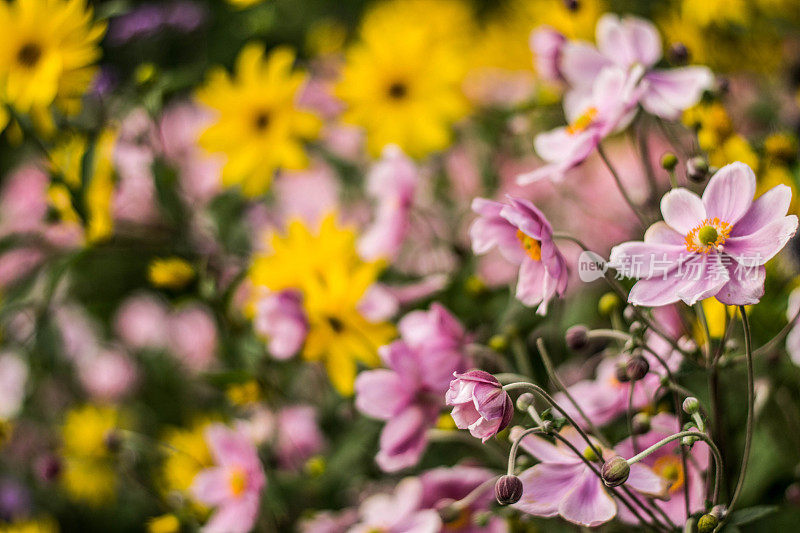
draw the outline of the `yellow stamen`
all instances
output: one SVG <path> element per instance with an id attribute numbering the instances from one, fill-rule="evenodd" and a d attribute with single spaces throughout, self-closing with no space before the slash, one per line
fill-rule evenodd
<path id="1" fill-rule="evenodd" d="M 572 135 L 579 133 L 585 130 L 592 124 L 598 113 L 597 107 L 591 107 L 573 121 L 566 129 L 569 134 Z"/>
<path id="2" fill-rule="evenodd" d="M 583 453 L 584 458 L 585 458 L 589 461 L 593 462 L 598 460 L 599 459 L 593 448 L 591 446 L 587 446 Z"/>
<path id="3" fill-rule="evenodd" d="M 541 261 L 541 246 L 539 241 L 529 236 L 520 230 L 517 230 L 517 237 L 526 253 L 530 258 L 536 261 Z"/>
<path id="4" fill-rule="evenodd" d="M 243 494 L 247 486 L 247 477 L 246 473 L 243 469 L 237 468 L 230 472 L 229 479 L 229 486 L 231 491 L 233 495 L 238 497 Z"/>
<path id="5" fill-rule="evenodd" d="M 724 243 L 729 236 L 731 228 L 729 223 L 721 221 L 716 217 L 705 219 L 688 233 L 685 238 L 686 249 L 691 252 L 707 254 L 714 250 L 718 250 Z"/>
<path id="6" fill-rule="evenodd" d="M 653 471 L 670 483 L 668 490 L 671 493 L 676 491 L 682 488 L 685 481 L 684 471 L 681 460 L 678 456 L 670 455 L 666 455 L 656 460 L 653 466 Z"/>

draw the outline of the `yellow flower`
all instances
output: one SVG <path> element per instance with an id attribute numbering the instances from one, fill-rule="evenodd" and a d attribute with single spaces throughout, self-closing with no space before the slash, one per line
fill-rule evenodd
<path id="1" fill-rule="evenodd" d="M 207 152 L 224 154 L 227 159 L 222 172 L 223 183 L 227 186 L 239 185 L 246 196 L 258 196 L 267 191 L 276 170 L 283 168 L 293 170 L 304 169 L 309 163 L 302 142 L 314 139 L 318 136 L 321 122 L 315 115 L 297 108 L 296 101 L 298 91 L 305 82 L 307 76 L 302 72 L 293 72 L 294 52 L 285 47 L 275 48 L 265 60 L 263 45 L 252 43 L 244 47 L 237 60 L 235 78 L 221 68 L 211 71 L 205 86 L 197 91 L 197 99 L 216 113 L 216 121 L 200 135 L 200 144 Z"/>
<path id="2" fill-rule="evenodd" d="M 518 18 L 525 21 L 530 30 L 539 25 L 546 25 L 555 29 L 570 39 L 576 39 L 594 41 L 596 23 L 606 9 L 606 2 L 602 0 L 581 0 L 577 9 L 568 8 L 568 3 L 563 0 L 515 0 L 512 4 L 512 8 Z"/>
<path id="3" fill-rule="evenodd" d="M 50 187 L 49 195 L 50 203 L 65 222 L 80 222 L 79 212 L 85 212 L 85 237 L 88 244 L 100 242 L 110 237 L 113 232 L 112 202 L 115 182 L 113 155 L 117 136 L 115 131 L 109 129 L 102 132 L 91 150 L 87 138 L 81 135 L 70 135 L 61 140 L 50 153 L 50 169 L 63 181 L 66 187 L 57 182 Z M 87 175 L 89 183 L 83 184 L 82 170 L 86 156 L 92 158 Z M 79 195 L 83 189 L 82 205 L 78 210 L 73 204 L 73 198 Z"/>
<path id="4" fill-rule="evenodd" d="M 303 297 L 303 305 L 309 324 L 309 330 L 302 354 L 307 360 L 324 362 L 331 382 L 341 395 L 352 395 L 358 362 L 370 367 L 379 364 L 377 349 L 391 340 L 396 333 L 392 324 L 371 322 L 358 311 L 359 302 L 384 268 L 381 262 L 366 263 L 356 253 L 355 234 L 352 230 L 340 228 L 336 225 L 335 216 L 331 215 L 323 220 L 317 233 L 313 233 L 299 221 L 291 222 L 285 236 L 274 235 L 271 241 L 271 250 L 256 257 L 250 271 L 250 279 L 255 287 L 265 287 L 272 291 L 291 289 L 299 290 Z"/>
<path id="5" fill-rule="evenodd" d="M 62 452 L 65 463 L 61 481 L 66 491 L 74 498 L 94 506 L 100 506 L 114 498 L 116 486 L 116 476 L 113 466 L 113 458 L 108 446 L 108 439 L 112 432 L 120 427 L 120 416 L 115 408 L 87 405 L 68 412 L 62 427 Z"/>
<path id="6" fill-rule="evenodd" d="M 798 148 L 798 138 L 789 132 L 780 132 L 768 136 L 764 142 L 764 148 L 767 155 L 771 158 L 782 161 L 792 161 L 797 158 Z"/>
<path id="7" fill-rule="evenodd" d="M 246 382 L 229 386 L 226 391 L 226 394 L 229 400 L 233 405 L 242 406 L 253 404 L 259 401 L 261 395 L 261 391 L 258 382 L 254 380 L 251 380 Z"/>
<path id="8" fill-rule="evenodd" d="M 256 5 L 261 3 L 265 0 L 226 0 L 228 3 L 237 8 L 242 9 Z"/>
<path id="9" fill-rule="evenodd" d="M 161 477 L 166 493 L 177 491 L 186 496 L 197 473 L 214 463 L 205 440 L 204 431 L 212 421 L 203 419 L 196 422 L 186 429 L 182 428 L 175 428 L 168 430 L 162 438 L 166 455 L 162 466 Z"/>
<path id="10" fill-rule="evenodd" d="M 397 144 L 409 155 L 420 158 L 445 148 L 451 143 L 451 126 L 468 112 L 468 104 L 461 88 L 466 72 L 466 44 L 470 33 L 462 28 L 470 25 L 470 14 L 461 2 L 425 0 L 396 0 L 381 4 L 366 15 L 362 23 L 359 41 L 348 50 L 341 80 L 336 91 L 347 106 L 342 120 L 366 129 L 367 147 L 372 156 L 378 156 L 386 144 Z"/>
<path id="11" fill-rule="evenodd" d="M 754 168 L 758 168 L 759 160 L 757 155 L 747 140 L 742 136 L 735 133 L 733 125 L 727 112 L 722 104 L 717 102 L 699 104 L 685 111 L 683 117 L 684 124 L 696 130 L 700 148 L 707 152 L 710 164 L 719 167 L 737 161 L 743 162 Z"/>
<path id="12" fill-rule="evenodd" d="M 798 192 L 795 180 L 789 168 L 781 164 L 769 164 L 766 168 L 760 175 L 757 185 L 757 194 L 761 194 L 778 185 L 787 185 L 791 190 L 792 194 L 792 198 L 789 210 L 789 214 L 796 214 L 800 213 L 800 198 L 798 198 Z"/>
<path id="13" fill-rule="evenodd" d="M 168 258 L 157 258 L 152 260 L 148 267 L 148 279 L 153 286 L 163 288 L 180 289 L 184 287 L 194 279 L 195 275 L 194 267 L 190 263 L 183 259 L 178 257 L 170 257 Z"/>
<path id="14" fill-rule="evenodd" d="M 180 533 L 180 520 L 173 514 L 166 514 L 161 516 L 153 518 L 147 522 L 147 533 Z"/>
<path id="15" fill-rule="evenodd" d="M 747 4 L 745 0 L 706 0 L 702 2 L 698 2 L 693 0 L 683 0 L 681 6 L 681 12 L 686 23 L 693 23 L 703 26 L 708 26 L 714 24 L 720 25 L 725 23 L 744 24 L 747 22 L 748 14 Z"/>
<path id="16" fill-rule="evenodd" d="M 343 49 L 347 36 L 347 30 L 345 26 L 339 22 L 333 19 L 323 19 L 312 24 L 310 27 L 306 37 L 306 48 L 312 55 L 319 56 L 323 56 L 338 53 Z"/>
<path id="17" fill-rule="evenodd" d="M 20 112 L 27 113 L 35 109 L 45 109 L 55 102 L 67 114 L 79 111 L 80 99 L 92 80 L 96 69 L 94 65 L 101 53 L 99 42 L 105 31 L 105 23 L 92 22 L 92 9 L 86 5 L 86 0 L 16 0 L 12 3 L 0 2 L 0 26 L 3 30 L 3 37 L 0 41 L 0 83 L 5 84 L 5 99 Z"/>
<path id="18" fill-rule="evenodd" d="M 713 166 L 721 167 L 727 164 L 738 161 L 745 163 L 752 168 L 757 169 L 759 164 L 759 160 L 757 155 L 747 140 L 738 133 L 727 138 L 718 149 L 714 150 L 709 153 L 709 161 Z"/>
<path id="19" fill-rule="evenodd" d="M 0 533 L 58 533 L 59 529 L 57 524 L 52 518 L 43 518 L 41 519 L 32 519 L 4 524 L 0 524 Z"/>

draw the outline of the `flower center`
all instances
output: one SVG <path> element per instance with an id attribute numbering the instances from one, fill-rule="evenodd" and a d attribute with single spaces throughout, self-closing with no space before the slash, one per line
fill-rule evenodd
<path id="1" fill-rule="evenodd" d="M 592 447 L 591 446 L 587 446 L 583 453 L 584 458 L 591 462 L 594 462 L 599 460 L 599 458 Z"/>
<path id="2" fill-rule="evenodd" d="M 397 100 L 404 99 L 408 92 L 408 88 L 406 84 L 398 81 L 393 83 L 389 86 L 387 92 L 391 99 Z"/>
<path id="3" fill-rule="evenodd" d="M 34 43 L 27 43 L 21 47 L 17 53 L 17 62 L 25 67 L 32 68 L 38 63 L 42 55 L 42 50 L 40 46 Z"/>
<path id="4" fill-rule="evenodd" d="M 271 117 L 269 112 L 265 111 L 261 111 L 257 113 L 253 121 L 253 126 L 258 132 L 262 132 L 268 128 L 271 122 Z"/>
<path id="5" fill-rule="evenodd" d="M 686 248 L 688 251 L 706 254 L 714 250 L 719 251 L 722 246 L 728 237 L 731 229 L 729 223 L 721 221 L 717 217 L 706 219 L 688 233 L 685 238 Z"/>
<path id="6" fill-rule="evenodd" d="M 444 524 L 444 531 L 460 531 L 467 528 L 472 522 L 472 511 L 468 508 L 463 508 L 458 514 L 455 519 Z"/>
<path id="7" fill-rule="evenodd" d="M 337 317 L 330 316 L 326 318 L 328 323 L 331 328 L 336 333 L 340 333 L 344 331 L 345 327 L 344 323 Z"/>
<path id="8" fill-rule="evenodd" d="M 598 113 L 598 111 L 596 107 L 589 107 L 585 112 L 578 117 L 566 128 L 568 132 L 571 136 L 584 131 L 592 124 Z"/>
<path id="9" fill-rule="evenodd" d="M 247 476 L 245 471 L 240 468 L 235 468 L 230 473 L 228 482 L 232 494 L 237 497 L 243 494 L 247 486 Z"/>
<path id="10" fill-rule="evenodd" d="M 539 241 L 527 235 L 522 230 L 518 230 L 516 235 L 527 255 L 532 259 L 536 261 L 541 261 L 541 246 Z"/>
<path id="11" fill-rule="evenodd" d="M 685 482 L 683 466 L 680 459 L 673 455 L 667 455 L 656 460 L 653 466 L 653 471 L 670 483 L 667 491 L 674 492 L 681 488 Z"/>

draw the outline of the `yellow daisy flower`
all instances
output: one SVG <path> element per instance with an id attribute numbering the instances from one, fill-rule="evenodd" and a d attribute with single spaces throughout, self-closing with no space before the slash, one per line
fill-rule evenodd
<path id="1" fill-rule="evenodd" d="M 188 428 L 177 428 L 169 429 L 163 437 L 164 449 L 166 453 L 161 472 L 161 479 L 166 493 L 177 491 L 185 496 L 189 495 L 189 489 L 197 473 L 213 464 L 211 454 L 205 440 L 204 433 L 211 421 L 204 419 L 196 422 Z"/>
<path id="2" fill-rule="evenodd" d="M 4 524 L 0 524 L 0 533 L 58 533 L 59 529 L 57 524 L 52 518 L 44 518 L 42 519 L 31 519 Z"/>
<path id="3" fill-rule="evenodd" d="M 147 524 L 147 533 L 179 533 L 181 529 L 178 517 L 173 514 L 166 514 L 150 519 Z"/>
<path id="4" fill-rule="evenodd" d="M 337 87 L 337 93 L 347 106 L 343 121 L 365 128 L 367 136 L 367 149 L 376 158 L 387 144 L 396 144 L 413 157 L 421 158 L 445 148 L 451 143 L 451 126 L 468 112 L 468 105 L 461 88 L 466 72 L 466 43 L 470 21 L 469 13 L 461 3 L 445 1 L 416 1 L 397 0 L 377 6 L 376 10 L 367 14 L 362 23 L 359 42 L 348 50 L 341 80 Z"/>
<path id="5" fill-rule="evenodd" d="M 223 183 L 227 186 L 239 185 L 246 196 L 258 196 L 267 191 L 277 169 L 296 170 L 306 168 L 309 162 L 302 143 L 318 137 L 321 121 L 312 113 L 298 109 L 296 101 L 299 90 L 306 80 L 305 73 L 292 70 L 295 57 L 294 52 L 284 47 L 276 48 L 265 58 L 263 45 L 251 43 L 240 52 L 236 65 L 236 75 L 232 77 L 220 67 L 211 72 L 205 85 L 196 94 L 198 100 L 216 113 L 216 121 L 200 135 L 200 144 L 207 152 L 224 154 L 227 159 L 222 172 Z"/>
<path id="6" fill-rule="evenodd" d="M 92 8 L 86 5 L 86 0 L 16 0 L 10 3 L 0 1 L 0 25 L 4 33 L 0 43 L 0 78 L 5 87 L 5 99 L 20 112 L 27 113 L 34 109 L 45 109 L 55 102 L 64 112 L 73 113 L 79 109 L 80 99 L 88 87 L 95 73 L 95 64 L 101 53 L 99 42 L 105 31 L 106 24 L 92 21 Z"/>
<path id="7" fill-rule="evenodd" d="M 313 233 L 299 221 L 290 223 L 286 235 L 274 235 L 271 240 L 271 250 L 256 257 L 250 271 L 250 279 L 255 288 L 264 287 L 272 291 L 295 289 L 302 293 L 303 305 L 309 324 L 309 330 L 302 353 L 307 360 L 324 362 L 331 382 L 339 393 L 346 396 L 352 394 L 358 363 L 371 367 L 379 364 L 377 349 L 391 340 L 396 333 L 392 324 L 371 322 L 360 313 L 358 306 L 369 287 L 375 282 L 383 267 L 381 262 L 367 263 L 360 259 L 356 251 L 356 236 L 352 230 L 337 227 L 334 214 L 323 219 L 317 232 Z"/>

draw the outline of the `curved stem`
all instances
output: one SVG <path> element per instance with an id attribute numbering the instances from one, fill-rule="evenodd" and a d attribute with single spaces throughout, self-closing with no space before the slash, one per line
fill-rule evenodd
<path id="1" fill-rule="evenodd" d="M 586 414 L 569 392 L 564 384 L 560 379 L 557 374 L 545 346 L 544 342 L 542 338 L 537 338 L 536 344 L 547 372 L 550 378 L 556 386 L 562 391 L 565 396 L 575 408 L 577 412 L 586 423 L 592 433 L 605 447 L 610 448 L 610 444 L 600 431 Z"/>
<path id="2" fill-rule="evenodd" d="M 744 306 L 739 306 L 739 311 L 741 316 L 744 333 L 745 349 L 745 355 L 747 363 L 747 403 L 748 407 L 746 425 L 745 443 L 744 448 L 741 467 L 738 480 L 728 508 L 729 512 L 733 510 L 742 490 L 747 471 L 752 440 L 754 421 L 754 381 L 753 358 L 751 339 L 751 332 L 748 318 Z"/>
<path id="3" fill-rule="evenodd" d="M 518 452 L 518 449 L 523 439 L 530 434 L 543 433 L 541 426 L 524 430 L 523 432 L 514 439 L 511 449 L 509 453 L 507 471 L 507 475 L 514 475 L 516 457 Z"/>
<path id="4" fill-rule="evenodd" d="M 635 464 L 669 443 L 687 437 L 693 437 L 703 440 L 709 447 L 714 458 L 717 469 L 717 473 L 715 476 L 714 490 L 712 498 L 712 503 L 716 503 L 718 499 L 719 491 L 722 460 L 718 449 L 713 441 L 707 434 L 696 431 L 683 431 L 664 438 L 643 451 L 627 460 L 629 465 Z"/>
<path id="5" fill-rule="evenodd" d="M 601 144 L 598 144 L 597 149 L 600 156 L 606 166 L 613 177 L 617 186 L 625 201 L 637 217 L 643 226 L 647 226 L 647 221 L 643 215 L 641 214 L 637 205 L 630 196 L 622 183 L 618 173 L 609 160 Z"/>

